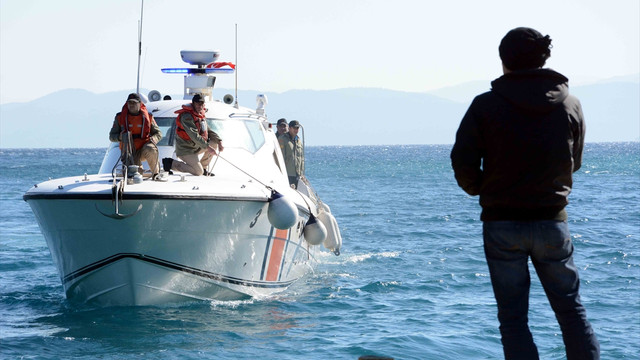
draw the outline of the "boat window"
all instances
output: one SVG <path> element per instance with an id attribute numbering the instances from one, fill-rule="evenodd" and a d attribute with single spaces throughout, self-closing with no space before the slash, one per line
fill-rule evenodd
<path id="1" fill-rule="evenodd" d="M 208 126 L 222 138 L 225 147 L 236 147 L 245 149 L 254 154 L 266 141 L 259 122 L 251 119 L 239 120 L 231 120 L 207 119 Z M 175 142 L 175 117 L 154 117 L 155 120 L 162 133 L 163 137 L 158 144 L 160 146 L 172 146 Z"/>
<path id="2" fill-rule="evenodd" d="M 160 129 L 163 136 L 161 140 L 157 145 L 161 146 L 166 145 L 173 145 L 173 139 L 175 132 L 174 128 L 175 126 L 175 117 L 154 117 L 157 124 Z"/>
<path id="3" fill-rule="evenodd" d="M 266 141 L 263 133 L 261 124 L 257 121 L 246 121 L 245 123 L 250 134 L 253 142 L 256 149 L 258 149 L 263 146 Z"/>
<path id="4" fill-rule="evenodd" d="M 242 148 L 254 154 L 265 142 L 264 134 L 261 130 L 261 126 L 259 122 L 255 120 L 230 120 L 206 119 L 211 130 L 215 131 L 219 135 L 223 142 L 225 148 L 233 147 Z"/>

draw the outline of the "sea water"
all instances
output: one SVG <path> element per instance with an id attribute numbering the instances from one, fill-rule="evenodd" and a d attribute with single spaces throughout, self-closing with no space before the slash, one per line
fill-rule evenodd
<path id="1" fill-rule="evenodd" d="M 325 253 L 319 257 L 316 269 L 282 293 L 266 299 L 228 302 L 208 301 L 149 307 L 95 308 L 69 305 L 47 247 L 28 204 L 22 200 L 23 193 L 36 183 L 52 178 L 97 172 L 105 149 L 54 149 L 0 150 L 0 359 L 204 359 L 356 359 L 367 354 L 401 359 L 500 359 L 502 355 L 495 302 L 483 253 L 478 198 L 466 195 L 455 183 L 449 160 L 450 146 L 406 146 L 309 147 L 306 151 L 306 174 L 323 200 L 330 206 L 340 226 L 344 242 L 341 256 Z M 640 143 L 586 144 L 582 169 L 577 172 L 568 210 L 576 263 L 580 270 L 582 300 L 602 347 L 602 359 L 639 359 L 640 351 Z M 529 323 L 542 359 L 563 359 L 565 355 L 559 327 L 532 267 Z"/>

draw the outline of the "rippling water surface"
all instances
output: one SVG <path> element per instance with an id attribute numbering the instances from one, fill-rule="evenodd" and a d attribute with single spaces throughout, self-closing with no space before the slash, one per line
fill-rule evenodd
<path id="1" fill-rule="evenodd" d="M 340 257 L 328 253 L 319 257 L 317 269 L 283 293 L 267 299 L 232 302 L 202 302 L 154 307 L 121 307 L 101 309 L 71 306 L 65 299 L 60 280 L 35 219 L 21 195 L 34 184 L 51 178 L 97 172 L 105 149 L 0 150 L 0 358 L 51 359 L 68 358 L 91 359 L 159 358 L 164 359 L 240 359 L 254 357 L 269 359 L 355 359 L 363 355 L 383 355 L 400 359 L 496 359 L 502 356 L 495 305 L 483 252 L 477 198 L 467 196 L 456 186 L 448 159 L 450 146 L 366 146 L 360 147 L 314 147 L 307 149 L 307 174 L 322 199 L 330 205 L 342 230 L 344 246 Z M 587 144 L 582 169 L 575 175 L 575 183 L 568 207 L 570 226 L 576 250 L 575 260 L 580 269 L 582 298 L 601 344 L 603 359 L 639 359 L 640 347 L 640 143 Z M 560 331 L 538 280 L 532 280 L 530 319 L 531 329 L 543 359 L 564 359 L 564 351 Z"/>

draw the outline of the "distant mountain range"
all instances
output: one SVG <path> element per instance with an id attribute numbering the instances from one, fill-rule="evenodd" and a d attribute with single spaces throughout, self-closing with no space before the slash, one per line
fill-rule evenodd
<path id="1" fill-rule="evenodd" d="M 289 120 L 297 119 L 303 124 L 305 139 L 309 146 L 339 145 L 452 144 L 460 121 L 474 96 L 490 89 L 490 81 L 467 83 L 426 93 L 406 92 L 372 88 L 348 88 L 332 90 L 293 90 L 281 93 L 264 92 L 268 96 L 267 114 L 272 123 L 283 117 Z M 98 94 L 78 89 L 66 89 L 26 103 L 12 103 L 0 105 L 0 148 L 62 148 L 107 147 L 108 135 L 115 113 L 120 110 L 129 91 L 122 91 Z M 636 75 L 587 85 L 571 87 L 571 92 L 581 99 L 587 123 L 586 142 L 640 141 L 640 76 Z M 253 107 L 258 91 L 239 91 L 239 101 L 242 106 Z M 221 99 L 226 93 L 233 94 L 232 90 L 214 89 L 214 98 Z M 181 95 L 171 95 L 179 99 Z"/>

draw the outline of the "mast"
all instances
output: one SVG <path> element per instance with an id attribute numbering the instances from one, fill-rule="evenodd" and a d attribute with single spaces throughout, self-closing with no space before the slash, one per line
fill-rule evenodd
<path id="1" fill-rule="evenodd" d="M 143 12 L 144 4 L 144 0 L 141 0 L 141 14 L 139 23 L 138 50 L 138 59 L 137 74 L 137 78 L 136 93 L 139 94 L 140 82 L 140 76 L 141 54 L 141 50 L 142 28 Z"/>

